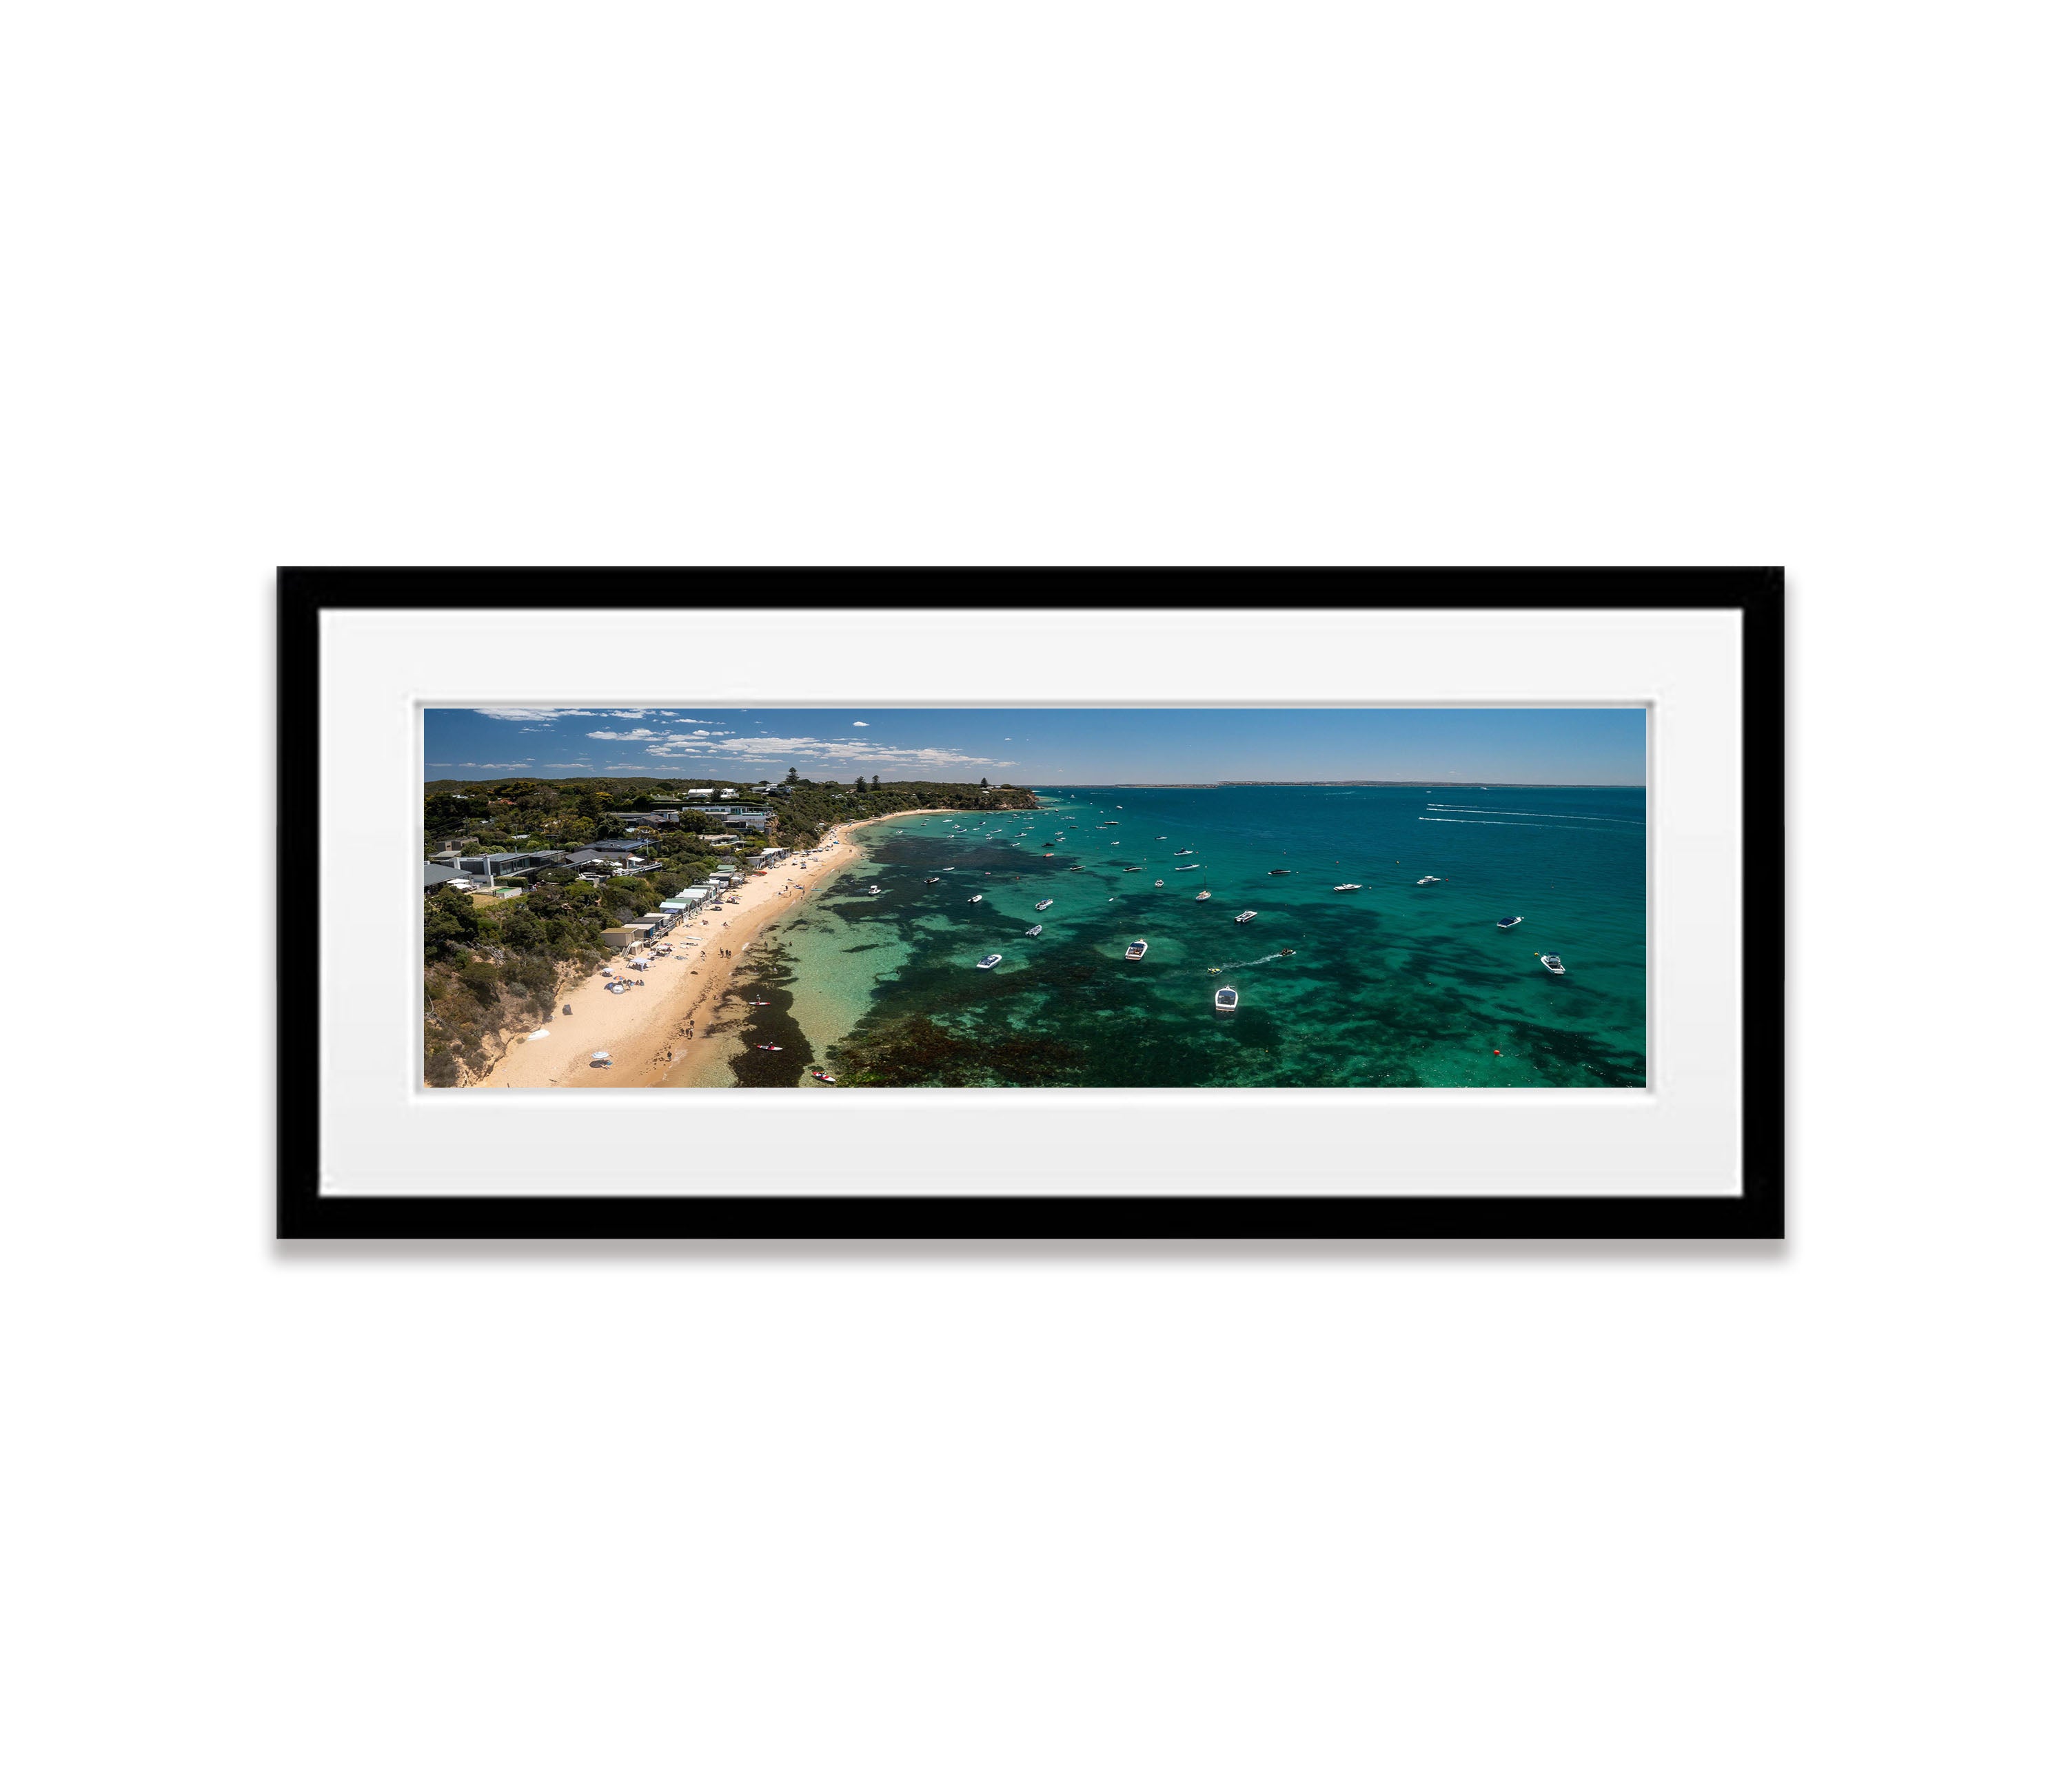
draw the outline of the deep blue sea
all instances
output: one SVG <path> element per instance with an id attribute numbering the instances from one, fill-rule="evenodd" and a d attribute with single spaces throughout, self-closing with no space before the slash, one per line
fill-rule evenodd
<path id="1" fill-rule="evenodd" d="M 809 1063 L 832 1067 L 845 1085 L 1151 1087 L 1642 1087 L 1646 1080 L 1646 794 L 1641 787 L 1260 786 L 1041 789 L 1039 811 L 930 815 L 858 829 L 869 855 L 774 931 L 758 953 L 757 992 L 771 1000 L 742 1038 L 786 1044 L 780 1055 L 743 1050 L 732 1061 L 739 1083 L 800 1082 Z M 1232 1016 L 1214 1011 L 1213 991 L 1227 984 L 1240 995 Z M 1150 942 L 1141 961 L 1123 957 L 1135 938 Z M 1539 958 L 1559 955 L 1567 972 L 1552 976 Z"/>

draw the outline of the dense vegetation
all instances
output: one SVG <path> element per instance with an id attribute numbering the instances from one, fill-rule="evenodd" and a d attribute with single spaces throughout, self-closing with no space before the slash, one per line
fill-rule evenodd
<path id="1" fill-rule="evenodd" d="M 857 778 L 849 785 L 796 780 L 792 777 L 767 791 L 775 843 L 793 847 L 812 846 L 832 826 L 906 810 L 933 808 L 977 810 L 1032 809 L 1038 803 L 1031 791 L 1011 788 L 991 789 L 987 781 L 976 785 L 908 781 L 887 783 Z"/>
<path id="2" fill-rule="evenodd" d="M 734 835 L 726 818 L 684 812 L 680 824 L 613 820 L 609 811 L 647 811 L 677 806 L 670 799 L 685 787 L 737 788 L 739 802 L 767 800 L 771 844 L 812 847 L 833 826 L 910 808 L 1009 809 L 1036 807 L 1030 792 L 963 784 L 855 780 L 852 784 L 815 782 L 791 775 L 767 790 L 727 784 L 721 775 L 426 783 L 423 828 L 426 857 L 454 841 L 474 851 L 568 851 L 633 830 L 662 868 L 640 876 L 613 876 L 600 884 L 582 880 L 573 867 L 553 866 L 514 899 L 440 889 L 425 896 L 425 1080 L 444 1087 L 481 1075 L 499 1051 L 503 1033 L 537 1025 L 551 1015 L 563 985 L 585 976 L 608 955 L 603 930 L 650 912 L 685 887 L 702 881 L 736 851 L 753 852 L 764 843 L 753 831 Z"/>

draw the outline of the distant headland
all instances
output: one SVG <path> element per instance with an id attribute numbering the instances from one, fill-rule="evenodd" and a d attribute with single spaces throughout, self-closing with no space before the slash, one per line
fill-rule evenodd
<path id="1" fill-rule="evenodd" d="M 1383 780 L 1344 778 L 1309 780 L 1223 780 L 1207 782 L 1105 782 L 1097 781 L 1070 781 L 1095 789 L 1321 788 L 1382 788 L 1496 790 L 1564 789 L 1644 789 L 1643 783 L 1577 783 L 1470 779 L 1419 778 Z M 1067 787 L 1060 782 L 1035 787 L 1048 789 Z"/>

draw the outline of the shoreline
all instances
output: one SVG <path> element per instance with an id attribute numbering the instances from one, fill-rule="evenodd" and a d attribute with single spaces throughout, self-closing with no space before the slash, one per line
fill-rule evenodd
<path id="1" fill-rule="evenodd" d="M 836 824 L 828 833 L 840 842 L 798 850 L 764 876 L 747 880 L 736 911 L 726 904 L 678 924 L 670 937 L 678 949 L 643 973 L 645 983 L 618 997 L 602 988 L 629 954 L 621 953 L 589 977 L 558 992 L 545 1041 L 521 1036 L 507 1046 L 502 1056 L 474 1087 L 521 1088 L 559 1087 L 616 1088 L 691 1086 L 717 1058 L 728 1056 L 737 1042 L 706 1030 L 721 1018 L 743 958 L 769 922 L 793 910 L 827 880 L 863 855 L 858 830 L 920 815 L 958 812 L 951 809 L 917 809 Z M 590 1070 L 589 1053 L 608 1050 L 616 1062 L 608 1069 Z M 571 1004 L 575 1014 L 564 1017 L 558 1010 Z"/>

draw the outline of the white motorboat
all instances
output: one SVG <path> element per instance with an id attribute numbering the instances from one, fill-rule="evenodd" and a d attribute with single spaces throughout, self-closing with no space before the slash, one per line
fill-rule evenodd
<path id="1" fill-rule="evenodd" d="M 1416 880 L 1418 886 L 1432 884 L 1444 880 L 1437 877 L 1431 876 L 1421 878 Z"/>
<path id="2" fill-rule="evenodd" d="M 1164 887 L 1165 880 L 1160 878 L 1154 880 L 1154 887 L 1159 888 Z"/>
<path id="3" fill-rule="evenodd" d="M 1138 961 L 1145 957 L 1150 945 L 1146 938 L 1138 938 L 1127 945 L 1124 956 L 1130 961 Z"/>
<path id="4" fill-rule="evenodd" d="M 983 895 L 979 893 L 967 899 L 971 904 L 980 904 L 984 899 Z"/>
<path id="5" fill-rule="evenodd" d="M 1036 924 L 1026 931 L 1026 937 L 1038 937 L 1043 932 L 1042 924 Z"/>
<path id="6" fill-rule="evenodd" d="M 1173 867 L 1174 872 L 1186 872 L 1202 868 L 1201 864 L 1195 863 Z"/>
<path id="7" fill-rule="evenodd" d="M 1258 912 L 1252 909 L 1243 911 L 1234 918 L 1237 924 L 1246 924 L 1256 917 Z"/>
<path id="8" fill-rule="evenodd" d="M 1201 890 L 1195 897 L 1195 902 L 1203 902 L 1211 898 L 1211 890 Z"/>
<path id="9" fill-rule="evenodd" d="M 1054 899 L 1044 899 L 1035 905 L 1036 912 L 1042 912 L 1052 904 Z"/>
<path id="10" fill-rule="evenodd" d="M 1539 954 L 1540 961 L 1549 972 L 1555 975 L 1565 975 L 1565 969 L 1558 954 Z"/>
<path id="11" fill-rule="evenodd" d="M 1525 918 L 1521 914 L 1499 919 L 1496 922 L 1497 928 L 1505 930 L 1510 929 L 1520 923 Z"/>
<path id="12" fill-rule="evenodd" d="M 1334 892 L 1338 893 L 1357 891 L 1364 887 L 1361 884 L 1353 883 L 1344 883 L 1333 887 Z"/>
<path id="13" fill-rule="evenodd" d="M 1237 991 L 1231 986 L 1223 986 L 1215 992 L 1213 1003 L 1215 1012 L 1221 1014 L 1233 1014 L 1237 1008 L 1239 999 Z"/>
<path id="14" fill-rule="evenodd" d="M 995 968 L 1002 962 L 1002 954 L 993 953 L 985 957 L 979 961 L 975 968 L 981 969 L 988 969 Z"/>
<path id="15" fill-rule="evenodd" d="M 879 886 L 873 884 L 868 887 L 868 893 L 873 895 L 881 893 Z"/>
<path id="16" fill-rule="evenodd" d="M 938 883 L 942 880 L 938 876 L 928 876 L 924 880 L 924 884 L 930 886 Z"/>

